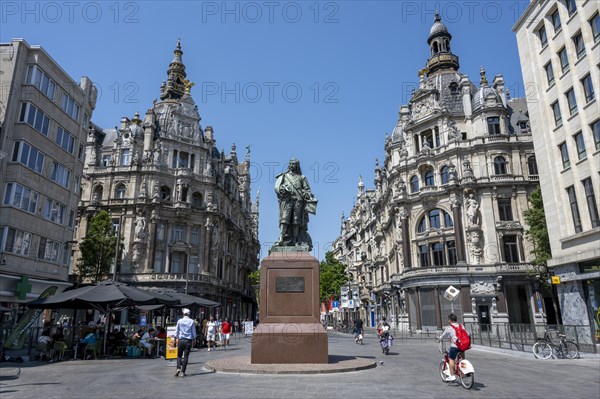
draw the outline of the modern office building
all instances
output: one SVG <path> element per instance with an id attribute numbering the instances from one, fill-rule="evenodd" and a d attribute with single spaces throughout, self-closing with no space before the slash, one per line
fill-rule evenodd
<path id="1" fill-rule="evenodd" d="M 0 302 L 5 305 L 29 301 L 36 298 L 49 287 L 57 287 L 57 292 L 69 286 L 68 278 L 85 151 L 88 124 L 95 106 L 97 93 L 89 78 L 83 76 L 78 84 L 41 46 L 32 46 L 22 39 L 0 44 L 0 281 Z"/>
<path id="2" fill-rule="evenodd" d="M 199 110 L 190 93 L 193 84 L 188 79 L 179 42 L 167 72 L 167 79 L 160 88 L 160 97 L 141 117 L 137 112 L 132 118 L 122 117 L 118 127 L 106 129 L 95 126 L 90 130 L 86 146 L 85 178 L 83 182 L 77 233 L 78 242 L 85 237 L 90 219 L 100 210 L 106 210 L 111 216 L 115 230 L 123 237 L 124 249 L 118 254 L 117 280 L 146 288 L 183 292 L 221 302 L 220 315 L 236 319 L 253 318 L 256 311 L 253 287 L 249 283 L 248 274 L 257 269 L 260 249 L 258 238 L 258 197 L 253 204 L 250 197 L 250 151 L 248 146 L 243 159 L 238 159 L 235 143 L 228 154 L 218 149 L 212 127 L 201 128 Z"/>
<path id="3" fill-rule="evenodd" d="M 557 289 L 560 302 L 562 320 L 565 325 L 589 325 L 599 336 L 600 324 L 600 220 L 598 200 L 600 195 L 600 107 L 597 99 L 600 88 L 600 4 L 596 1 L 568 0 L 541 1 L 533 0 L 513 28 L 516 34 L 525 85 L 535 87 L 528 99 L 529 114 L 538 164 L 541 171 L 540 180 L 553 258 L 547 264 L 560 279 Z"/>
<path id="4" fill-rule="evenodd" d="M 526 227 L 522 212 L 528 208 L 528 195 L 538 187 L 539 176 L 525 99 L 510 99 L 501 74 L 489 79 L 483 67 L 477 84 L 459 71 L 459 57 L 451 51 L 452 36 L 437 14 L 427 40 L 429 55 L 425 68 L 419 72 L 420 81 L 408 104 L 400 107 L 398 119 L 392 134 L 385 137 L 385 155 L 382 163 L 375 166 L 374 188 L 368 190 L 360 178 L 356 202 L 348 218 L 343 217 L 341 234 L 334 243 L 334 255 L 348 265 L 352 286 L 359 287 L 360 315 L 372 325 L 384 315 L 400 330 L 423 331 L 440 329 L 452 310 L 465 322 L 486 325 L 510 323 L 541 324 L 553 317 L 552 306 L 535 277 L 531 263 L 531 246 L 524 234 Z M 455 300 L 450 300 L 443 294 L 452 286 Z"/>

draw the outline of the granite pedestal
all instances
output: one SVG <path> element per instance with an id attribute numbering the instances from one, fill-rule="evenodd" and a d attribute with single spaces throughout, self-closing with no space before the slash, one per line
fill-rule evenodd
<path id="1" fill-rule="evenodd" d="M 259 364 L 328 363 L 328 349 L 327 332 L 320 322 L 319 315 L 319 261 L 305 251 L 288 251 L 286 252 L 273 252 L 261 262 L 260 293 L 260 322 L 253 335 L 252 343 L 251 364 Z"/>

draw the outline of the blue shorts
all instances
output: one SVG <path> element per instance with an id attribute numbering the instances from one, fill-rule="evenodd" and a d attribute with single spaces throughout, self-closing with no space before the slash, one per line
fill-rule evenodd
<path id="1" fill-rule="evenodd" d="M 453 360 L 456 360 L 457 354 L 458 356 L 459 351 L 457 347 L 450 347 L 450 349 L 448 353 L 448 357 Z"/>

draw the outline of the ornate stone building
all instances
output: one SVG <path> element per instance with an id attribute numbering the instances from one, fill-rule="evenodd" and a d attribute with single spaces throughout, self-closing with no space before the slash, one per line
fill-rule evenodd
<path id="1" fill-rule="evenodd" d="M 382 165 L 376 163 L 373 189 L 365 190 L 362 177 L 358 185 L 357 200 L 348 219 L 343 216 L 341 235 L 334 244 L 335 255 L 348 265 L 352 285 L 360 287 L 360 315 L 372 325 L 378 317 L 387 316 L 400 330 L 438 330 L 446 321 L 447 314 L 454 310 L 464 322 L 497 323 L 543 323 L 548 310 L 531 270 L 529 245 L 524 236 L 523 211 L 528 208 L 527 195 L 538 186 L 538 176 L 525 99 L 509 99 L 502 75 L 496 75 L 490 82 L 483 67 L 478 86 L 459 70 L 459 57 L 451 52 L 451 35 L 437 14 L 428 39 L 430 55 L 425 68 L 419 72 L 420 82 L 408 104 L 401 106 L 397 123 L 392 134 L 385 137 L 385 158 Z M 451 286 L 460 291 L 453 303 L 444 297 L 444 291 Z"/>
<path id="2" fill-rule="evenodd" d="M 161 86 L 160 99 L 142 116 L 136 113 L 132 119 L 122 117 L 120 126 L 113 129 L 90 128 L 86 147 L 85 178 L 83 182 L 77 239 L 81 240 L 85 236 L 89 219 L 100 210 L 107 210 L 124 240 L 124 249 L 120 257 L 117 279 L 132 284 L 186 292 L 220 302 L 222 306 L 221 315 L 238 319 L 253 316 L 255 303 L 253 290 L 248 281 L 248 274 L 257 269 L 259 252 L 258 231 L 258 197 L 253 204 L 250 197 L 250 149 L 246 149 L 245 159 L 239 161 L 235 143 L 228 154 L 218 150 L 212 127 L 201 128 L 199 111 L 189 91 L 193 85 L 187 78 L 179 42 L 167 72 L 168 78 Z"/>

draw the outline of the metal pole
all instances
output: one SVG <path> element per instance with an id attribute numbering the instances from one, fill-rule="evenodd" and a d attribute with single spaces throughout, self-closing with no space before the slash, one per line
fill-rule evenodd
<path id="1" fill-rule="evenodd" d="M 189 265 L 190 267 L 189 259 L 189 255 L 190 254 L 186 255 L 186 274 L 185 289 L 185 293 L 187 296 L 188 292 L 188 288 L 189 272 Z"/>
<path id="2" fill-rule="evenodd" d="M 112 280 L 116 282 L 117 266 L 119 256 L 120 242 L 121 228 L 123 219 L 123 215 L 122 212 L 119 216 L 119 223 L 117 229 L 116 252 L 115 250 L 114 266 L 112 276 Z"/>

